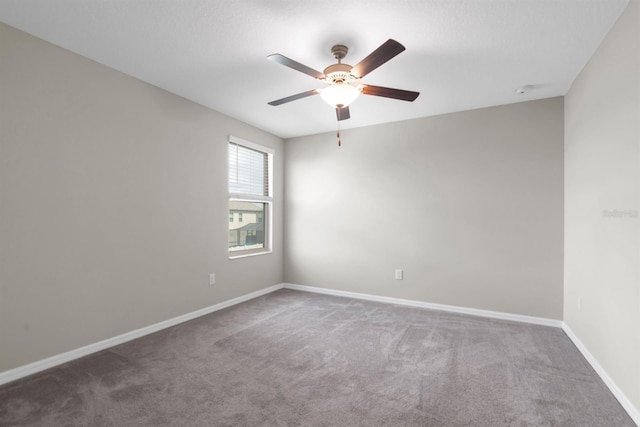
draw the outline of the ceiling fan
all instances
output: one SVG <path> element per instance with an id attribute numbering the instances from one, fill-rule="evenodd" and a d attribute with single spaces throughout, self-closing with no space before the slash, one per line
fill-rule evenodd
<path id="1" fill-rule="evenodd" d="M 419 92 L 409 91 L 365 84 L 360 81 L 365 76 L 405 50 L 404 46 L 393 39 L 389 39 L 356 65 L 343 64 L 342 59 L 348 54 L 348 48 L 343 45 L 332 46 L 331 53 L 338 62 L 325 68 L 322 73 L 280 54 L 268 55 L 268 59 L 308 75 L 323 82 L 326 86 L 322 89 L 314 89 L 269 102 L 269 105 L 276 106 L 310 96 L 318 94 L 330 105 L 336 108 L 337 121 L 345 120 L 350 118 L 349 104 L 355 100 L 360 94 L 378 96 L 412 102 L 419 96 Z"/>

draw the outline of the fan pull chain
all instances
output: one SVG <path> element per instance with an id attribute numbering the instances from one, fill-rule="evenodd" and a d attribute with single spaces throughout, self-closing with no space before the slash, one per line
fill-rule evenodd
<path id="1" fill-rule="evenodd" d="M 337 134 L 338 146 L 341 147 L 340 132 L 340 123 L 338 120 L 338 129 Z"/>

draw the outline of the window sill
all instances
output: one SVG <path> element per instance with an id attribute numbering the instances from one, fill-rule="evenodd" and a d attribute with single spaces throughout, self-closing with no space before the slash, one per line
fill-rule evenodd
<path id="1" fill-rule="evenodd" d="M 270 250 L 265 250 L 265 251 L 250 253 L 246 253 L 234 255 L 230 255 L 229 258 L 230 260 L 250 257 L 264 255 L 270 254 L 273 252 Z"/>

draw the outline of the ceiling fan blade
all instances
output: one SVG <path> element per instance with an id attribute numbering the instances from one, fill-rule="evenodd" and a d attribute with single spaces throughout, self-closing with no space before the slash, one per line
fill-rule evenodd
<path id="1" fill-rule="evenodd" d="M 337 120 L 340 121 L 345 120 L 350 118 L 350 114 L 349 107 L 345 106 L 346 107 L 336 108 Z"/>
<path id="2" fill-rule="evenodd" d="M 384 97 L 406 101 L 412 102 L 419 96 L 420 92 L 409 91 L 384 87 L 368 85 L 363 85 L 362 90 L 362 94 Z"/>
<path id="3" fill-rule="evenodd" d="M 316 89 L 300 93 L 283 98 L 273 101 L 269 102 L 268 104 L 273 106 L 277 106 L 286 103 L 303 98 L 310 96 L 315 95 L 320 93 L 320 90 Z"/>
<path id="4" fill-rule="evenodd" d="M 405 50 L 404 46 L 398 42 L 392 39 L 389 39 L 369 55 L 352 68 L 351 73 L 356 77 L 361 78 L 385 63 L 397 55 Z"/>
<path id="5" fill-rule="evenodd" d="M 274 54 L 267 56 L 267 60 L 268 59 L 288 67 L 306 74 L 314 78 L 318 79 L 322 79 L 326 76 L 324 74 L 300 63 L 291 59 L 280 54 Z"/>

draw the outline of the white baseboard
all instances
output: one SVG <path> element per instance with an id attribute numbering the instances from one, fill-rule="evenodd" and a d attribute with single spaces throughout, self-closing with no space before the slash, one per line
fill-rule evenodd
<path id="1" fill-rule="evenodd" d="M 3 372 L 0 372 L 0 385 L 8 383 L 33 374 L 79 358 L 150 334 L 211 313 L 255 298 L 275 291 L 282 288 L 284 284 L 279 284 L 231 299 L 199 310 L 138 329 L 101 341 L 66 352 Z"/>
<path id="2" fill-rule="evenodd" d="M 379 302 L 389 303 L 407 306 L 424 308 L 436 310 L 504 320 L 554 327 L 561 328 L 563 324 L 562 320 L 557 320 L 531 316 L 513 314 L 493 311 L 455 306 L 438 304 L 419 301 L 352 292 L 302 285 L 284 283 L 284 288 L 295 290 L 353 298 Z"/>
<path id="3" fill-rule="evenodd" d="M 636 424 L 640 426 L 640 412 L 610 377 L 604 369 L 577 336 L 566 323 L 563 322 L 562 329 L 571 340 L 607 386 Z"/>
<path id="4" fill-rule="evenodd" d="M 562 327 L 562 321 L 468 308 L 436 304 L 418 301 L 379 296 L 300 285 L 282 283 L 238 297 L 189 313 L 94 343 L 0 373 L 0 385 L 5 384 L 36 373 L 109 348 L 211 313 L 284 288 L 380 302 L 439 310 L 485 317 L 529 323 L 547 326 Z"/>

